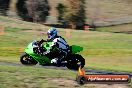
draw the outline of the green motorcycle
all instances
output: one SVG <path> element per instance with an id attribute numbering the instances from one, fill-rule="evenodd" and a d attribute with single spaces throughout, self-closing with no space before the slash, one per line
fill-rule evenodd
<path id="1" fill-rule="evenodd" d="M 45 42 L 39 46 L 38 43 L 40 41 L 34 41 L 30 43 L 25 50 L 25 51 L 20 57 L 20 62 L 24 65 L 36 65 L 38 63 L 41 65 L 46 66 L 44 65 L 48 66 L 52 66 L 53 64 L 52 65 L 51 60 L 57 56 L 57 54 L 58 56 L 60 51 L 56 48 L 52 49 L 52 51 L 50 51 L 50 54 L 43 55 L 42 53 L 48 50 L 53 43 L 54 42 Z M 62 61 L 60 62 L 62 66 L 66 66 L 69 69 L 77 70 L 80 67 L 78 66 L 84 67 L 85 63 L 85 60 L 81 55 L 77 54 L 79 52 L 83 50 L 83 48 L 79 46 L 75 45 L 72 45 L 72 47 L 71 45 L 68 53 Z"/>

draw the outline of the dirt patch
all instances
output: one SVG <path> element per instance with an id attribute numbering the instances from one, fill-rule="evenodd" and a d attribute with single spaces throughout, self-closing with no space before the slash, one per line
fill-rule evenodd
<path id="1" fill-rule="evenodd" d="M 4 30 L 6 29 L 2 26 L 0 26 L 0 35 L 4 35 L 5 34 Z"/>
<path id="2" fill-rule="evenodd" d="M 76 81 L 72 79 L 64 78 L 53 78 L 55 79 L 51 78 L 53 79 L 50 78 L 48 79 L 55 83 L 60 87 L 64 87 L 62 88 L 67 87 L 68 88 L 79 87 L 80 85 L 76 83 Z"/>

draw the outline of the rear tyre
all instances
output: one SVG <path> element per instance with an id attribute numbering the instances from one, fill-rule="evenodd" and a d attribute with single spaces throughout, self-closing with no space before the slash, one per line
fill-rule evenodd
<path id="1" fill-rule="evenodd" d="M 27 53 L 23 53 L 20 57 L 20 62 L 24 65 L 36 65 L 38 63 L 35 59 L 34 61 L 34 58 L 33 58 L 29 55 Z"/>
<path id="2" fill-rule="evenodd" d="M 77 70 L 78 70 L 80 66 L 83 68 L 85 64 L 85 60 L 81 55 L 77 54 L 72 54 L 74 55 L 70 55 L 67 59 L 68 59 L 68 61 L 67 65 L 66 65 L 68 69 Z"/>
<path id="3" fill-rule="evenodd" d="M 78 76 L 76 80 L 78 84 L 82 85 L 86 83 L 87 79 L 83 76 Z"/>

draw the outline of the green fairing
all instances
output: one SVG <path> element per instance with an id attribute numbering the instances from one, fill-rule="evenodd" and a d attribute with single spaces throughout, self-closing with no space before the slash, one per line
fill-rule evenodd
<path id="1" fill-rule="evenodd" d="M 38 63 L 39 61 L 39 64 L 44 65 L 42 64 L 49 63 L 50 65 L 51 60 L 52 59 L 45 56 L 41 56 L 37 54 L 36 55 L 33 51 L 33 47 L 31 42 L 25 50 L 25 52 L 35 59 Z M 72 50 L 72 54 L 74 54 L 83 50 L 83 48 L 79 46 L 75 45 L 70 46 L 73 48 L 71 48 Z M 43 46 L 46 50 L 50 49 L 51 45 L 52 47 L 53 42 L 47 42 L 43 44 Z"/>
<path id="2" fill-rule="evenodd" d="M 75 45 L 70 46 L 72 47 L 72 54 L 74 54 L 79 52 L 83 50 L 83 47 L 82 47 Z"/>
<path id="3" fill-rule="evenodd" d="M 50 63 L 51 61 L 48 57 L 44 56 L 39 56 L 41 55 L 35 54 L 33 51 L 33 47 L 31 42 L 25 50 L 25 52 L 35 59 L 37 62 L 40 62 L 38 63 L 43 65 L 45 63 Z M 50 47 L 43 46 L 47 49 Z"/>
<path id="4" fill-rule="evenodd" d="M 43 46 L 46 50 L 50 49 L 54 42 L 45 42 L 47 43 L 43 44 Z"/>

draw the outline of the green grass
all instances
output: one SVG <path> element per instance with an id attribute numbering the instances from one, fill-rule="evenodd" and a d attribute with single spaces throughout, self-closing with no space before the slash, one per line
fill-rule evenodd
<path id="1" fill-rule="evenodd" d="M 97 31 L 106 32 L 115 32 L 128 33 L 132 33 L 132 31 L 131 26 L 132 28 L 132 23 L 128 23 L 130 24 L 125 24 L 113 26 L 107 27 L 101 27 L 96 29 Z"/>
<path id="2" fill-rule="evenodd" d="M 132 67 L 131 63 L 132 61 L 131 56 L 116 56 L 112 55 L 114 56 L 91 56 L 87 57 L 86 62 L 87 62 L 86 66 L 87 68 L 98 69 L 106 70 L 121 71 L 132 72 L 131 66 Z"/>
<path id="3" fill-rule="evenodd" d="M 5 56 L 7 57 L 3 56 L 0 56 L 0 62 L 9 62 L 16 63 L 20 63 L 20 58 L 19 60 L 20 57 L 15 55 L 13 56 Z M 20 55 L 21 55 L 21 54 L 20 53 Z"/>
<path id="4" fill-rule="evenodd" d="M 66 31 L 62 29 L 58 29 L 60 35 L 61 35 L 66 38 L 66 39 L 70 45 L 79 45 L 83 47 L 85 49 L 80 53 L 86 60 L 86 67 L 92 67 L 96 69 L 116 70 L 123 71 L 130 71 L 132 72 L 131 68 L 132 68 L 131 60 L 132 54 L 132 49 L 131 44 L 132 46 L 132 39 L 131 41 L 132 36 L 131 34 L 115 33 L 102 32 L 90 31 L 82 31 L 70 30 L 71 32 L 71 36 L 70 38 L 66 37 Z M 19 57 L 24 50 L 24 49 L 28 44 L 29 43 L 34 40 L 40 40 L 41 38 L 45 39 L 48 37 L 45 35 L 38 35 L 41 33 L 46 31 L 48 27 L 42 26 L 44 25 L 36 24 L 31 26 L 32 23 L 21 21 L 20 22 L 26 26 L 22 27 L 24 26 L 17 26 L 21 23 L 16 23 L 16 26 L 13 27 L 9 25 L 8 26 L 3 24 L 2 25 L 3 27 L 4 25 L 6 29 L 5 30 L 6 34 L 0 36 L 0 61 L 11 62 L 19 62 Z M 95 63 L 94 58 L 98 59 L 97 60 Z M 0 21 L 3 22 L 9 22 L 7 21 Z M 13 21 L 15 20 L 13 19 L 9 19 Z M 29 25 L 31 28 L 28 28 Z M 33 27 L 35 28 L 32 29 L 32 26 Z M 116 60 L 116 64 L 115 62 Z"/>
<path id="5" fill-rule="evenodd" d="M 63 81 L 68 81 L 66 80 L 70 81 L 70 79 L 73 79 L 74 81 L 76 74 L 75 76 L 76 72 L 72 71 L 62 70 L 51 69 L 39 68 L 27 66 L 28 67 L 24 66 L 20 67 L 12 66 L 6 66 L 0 65 L 0 88 L 47 88 L 52 87 L 57 88 L 62 86 L 56 81 L 59 81 L 63 79 Z M 72 86 L 74 85 L 67 85 L 63 83 L 61 84 L 68 87 Z M 71 80 L 72 84 L 73 83 L 75 82 Z"/>
<path id="6" fill-rule="evenodd" d="M 15 66 L 1 65 L 0 66 L 0 88 L 77 88 L 75 87 L 80 88 L 96 88 L 101 87 L 101 85 L 95 84 L 86 84 L 82 86 L 78 85 L 75 81 L 75 79 L 77 72 L 69 70 L 64 70 L 48 69 L 35 67 L 29 66 L 20 66 L 22 67 L 18 66 L 19 67 Z M 132 84 L 130 83 L 131 84 L 117 85 L 117 87 L 120 86 L 125 86 L 125 88 L 131 88 L 131 86 Z M 107 85 L 107 84 L 104 86 L 112 87 L 112 85 Z"/>

